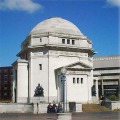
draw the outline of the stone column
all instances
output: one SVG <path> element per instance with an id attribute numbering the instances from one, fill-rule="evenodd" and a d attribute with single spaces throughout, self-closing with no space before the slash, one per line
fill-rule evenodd
<path id="1" fill-rule="evenodd" d="M 88 103 L 92 103 L 93 99 L 92 101 L 92 92 L 91 88 L 93 85 L 93 77 L 90 75 L 88 75 L 87 83 L 88 81 L 87 85 L 88 83 Z"/>
<path id="2" fill-rule="evenodd" d="M 96 92 L 96 96 L 97 102 L 99 100 L 98 97 L 98 80 L 95 81 L 95 85 L 96 87 L 95 88 Z"/>
<path id="3" fill-rule="evenodd" d="M 120 100 L 120 78 L 119 76 L 118 86 L 118 90 L 119 102 Z"/>
<path id="4" fill-rule="evenodd" d="M 28 101 L 27 102 L 28 94 L 28 61 L 20 59 L 18 60 L 17 61 L 17 103 L 27 103 Z"/>
<path id="5" fill-rule="evenodd" d="M 104 89 L 103 84 L 104 86 L 103 80 L 102 78 L 101 83 L 102 91 L 102 95 L 104 95 Z"/>
<path id="6" fill-rule="evenodd" d="M 12 100 L 14 103 L 15 101 L 15 86 L 16 88 L 15 83 L 16 80 L 15 75 L 16 77 L 15 71 L 15 67 L 13 70 L 13 91 L 12 95 L 13 93 Z"/>

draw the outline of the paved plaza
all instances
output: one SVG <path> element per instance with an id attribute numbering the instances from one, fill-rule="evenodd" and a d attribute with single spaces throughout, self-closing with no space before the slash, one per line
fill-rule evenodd
<path id="1" fill-rule="evenodd" d="M 72 120 L 119 120 L 120 118 L 120 112 L 84 112 L 80 113 L 72 113 Z M 57 114 L 35 114 L 37 115 L 33 114 L 10 114 L 2 113 L 4 114 L 0 114 L 0 120 L 57 120 Z"/>

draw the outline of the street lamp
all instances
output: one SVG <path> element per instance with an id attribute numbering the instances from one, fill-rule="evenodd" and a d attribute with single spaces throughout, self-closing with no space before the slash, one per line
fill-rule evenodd
<path id="1" fill-rule="evenodd" d="M 67 70 L 64 66 L 61 70 L 61 73 L 65 75 L 67 71 Z"/>
<path id="2" fill-rule="evenodd" d="M 65 86 L 66 76 L 65 76 L 67 71 L 65 67 L 64 66 L 61 70 L 61 81 L 63 84 L 63 112 L 65 112 Z"/>

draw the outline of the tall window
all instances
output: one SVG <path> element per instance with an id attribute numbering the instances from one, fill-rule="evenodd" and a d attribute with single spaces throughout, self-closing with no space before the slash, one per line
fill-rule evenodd
<path id="1" fill-rule="evenodd" d="M 83 84 L 83 78 L 81 78 L 81 84 Z"/>
<path id="2" fill-rule="evenodd" d="M 75 78 L 73 78 L 73 83 L 75 83 Z"/>
<path id="3" fill-rule="evenodd" d="M 42 70 L 42 64 L 39 64 L 39 69 Z"/>
<path id="4" fill-rule="evenodd" d="M 79 78 L 77 78 L 77 83 L 79 83 Z"/>
<path id="5" fill-rule="evenodd" d="M 65 39 L 62 39 L 62 44 L 65 44 Z"/>
<path id="6" fill-rule="evenodd" d="M 76 44 L 75 43 L 75 40 L 72 40 L 72 45 Z"/>
<path id="7" fill-rule="evenodd" d="M 70 39 L 67 39 L 67 44 L 70 44 Z"/>
<path id="8" fill-rule="evenodd" d="M 40 38 L 40 42 L 42 42 L 42 38 Z"/>

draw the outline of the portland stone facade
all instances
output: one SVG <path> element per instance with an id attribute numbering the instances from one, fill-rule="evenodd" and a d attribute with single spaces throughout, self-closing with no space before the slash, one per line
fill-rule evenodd
<path id="1" fill-rule="evenodd" d="M 85 36 L 83 34 L 74 24 L 69 21 L 59 17 L 54 17 L 45 20 L 39 23 L 34 27 L 26 38 L 21 45 L 21 51 L 16 55 L 20 58 L 13 63 L 14 72 L 13 85 L 13 101 L 19 103 L 24 103 L 47 102 L 59 102 L 63 100 L 63 85 L 61 79 L 61 71 L 62 67 L 65 67 L 67 71 L 66 74 L 65 91 L 66 101 L 69 102 L 74 101 L 80 103 L 88 103 L 92 102 L 92 94 L 91 89 L 93 85 L 93 56 L 95 53 L 92 48 L 92 42 Z M 39 94 L 35 93 L 36 88 L 38 85 L 42 87 L 43 93 Z"/>

